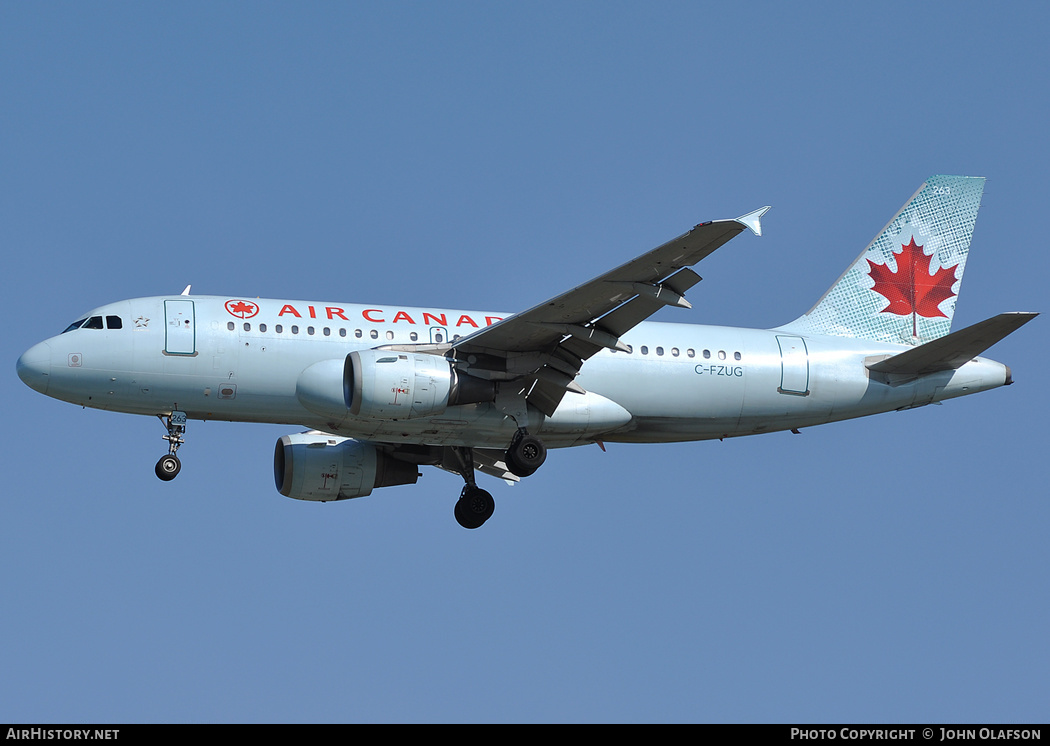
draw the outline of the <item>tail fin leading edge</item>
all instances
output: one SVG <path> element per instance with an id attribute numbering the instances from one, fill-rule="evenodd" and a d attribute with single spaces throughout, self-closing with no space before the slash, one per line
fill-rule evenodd
<path id="1" fill-rule="evenodd" d="M 825 334 L 917 346 L 949 334 L 985 180 L 981 177 L 934 176 L 928 179 L 839 279 L 807 314 L 780 328 L 803 334 Z"/>

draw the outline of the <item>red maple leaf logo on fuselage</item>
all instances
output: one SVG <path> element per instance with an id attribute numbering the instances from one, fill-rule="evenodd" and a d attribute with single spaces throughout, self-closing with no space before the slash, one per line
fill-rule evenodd
<path id="1" fill-rule="evenodd" d="M 253 317 L 258 313 L 259 309 L 258 305 L 253 303 L 240 300 L 228 300 L 225 304 L 226 309 L 230 314 L 243 319 L 247 319 Z"/>
<path id="2" fill-rule="evenodd" d="M 904 316 L 913 315 L 913 335 L 916 335 L 914 316 L 921 316 L 925 318 L 948 317 L 938 307 L 943 301 L 955 296 L 952 286 L 956 280 L 955 266 L 938 268 L 931 276 L 930 270 L 931 256 L 924 253 L 922 245 L 917 245 L 913 236 L 908 244 L 902 244 L 900 254 L 895 252 L 897 268 L 896 273 L 886 265 L 877 264 L 868 259 L 870 275 L 874 281 L 873 290 L 886 298 L 890 302 L 881 312 Z"/>

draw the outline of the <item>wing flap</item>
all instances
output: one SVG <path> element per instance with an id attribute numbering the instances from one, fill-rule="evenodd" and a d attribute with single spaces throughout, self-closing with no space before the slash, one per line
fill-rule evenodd
<path id="1" fill-rule="evenodd" d="M 617 336 L 622 335 L 663 308 L 664 304 L 652 297 L 639 295 L 620 306 L 598 320 L 597 326 Z"/>

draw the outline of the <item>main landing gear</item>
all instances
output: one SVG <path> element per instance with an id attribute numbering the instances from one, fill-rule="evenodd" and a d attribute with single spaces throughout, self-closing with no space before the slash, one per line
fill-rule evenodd
<path id="1" fill-rule="evenodd" d="M 162 438 L 169 442 L 169 453 L 163 456 L 156 464 L 155 471 L 157 477 L 164 481 L 170 481 L 176 477 L 181 469 L 181 463 L 176 454 L 179 448 L 184 442 L 182 437 L 186 430 L 187 417 L 185 413 L 175 410 L 165 419 L 158 415 L 167 428 L 167 434 Z"/>
<path id="2" fill-rule="evenodd" d="M 495 506 L 494 500 L 489 492 L 477 486 L 475 476 L 473 450 L 468 447 L 451 447 L 456 460 L 456 467 L 466 483 L 455 506 L 454 512 L 457 522 L 463 527 L 469 529 L 479 528 L 492 516 Z M 505 453 L 505 462 L 509 471 L 519 477 L 526 477 L 532 474 L 544 463 L 546 456 L 546 447 L 539 438 L 529 435 L 525 429 L 519 429 Z"/>
<path id="3" fill-rule="evenodd" d="M 546 456 L 546 448 L 540 439 L 529 434 L 524 428 L 519 428 L 505 454 L 505 462 L 509 471 L 519 477 L 526 477 L 532 475 L 544 463 Z"/>
<path id="4" fill-rule="evenodd" d="M 454 512 L 457 522 L 463 527 L 469 529 L 476 529 L 485 523 L 493 514 L 495 505 L 494 500 L 489 492 L 474 485 L 465 485 L 455 506 Z"/>
<path id="5" fill-rule="evenodd" d="M 494 500 L 489 492 L 478 487 L 475 480 L 473 453 L 473 449 L 466 447 L 452 447 L 452 451 L 458 463 L 458 469 L 465 482 L 463 489 L 454 509 L 454 514 L 457 521 L 461 526 L 467 529 L 475 529 L 480 527 L 492 516 L 495 506 Z"/>

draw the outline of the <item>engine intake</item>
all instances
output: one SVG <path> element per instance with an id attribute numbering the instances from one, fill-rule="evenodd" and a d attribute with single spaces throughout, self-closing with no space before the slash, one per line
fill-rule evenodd
<path id="1" fill-rule="evenodd" d="M 393 458 L 370 443 L 318 433 L 300 433 L 283 436 L 277 441 L 274 456 L 274 473 L 276 486 L 281 495 L 296 499 L 318 501 L 340 500 L 366 496 L 375 488 L 415 483 L 419 477 L 416 465 Z"/>

